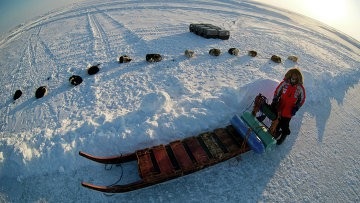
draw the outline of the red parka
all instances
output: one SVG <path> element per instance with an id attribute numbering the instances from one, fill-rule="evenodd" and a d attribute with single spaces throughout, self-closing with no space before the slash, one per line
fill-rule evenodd
<path id="1" fill-rule="evenodd" d="M 281 116 L 287 118 L 291 118 L 292 116 L 292 111 L 295 107 L 299 109 L 304 103 L 305 101 L 306 95 L 305 90 L 302 84 L 300 83 L 292 85 L 289 80 L 290 79 L 284 79 L 277 87 L 274 93 L 274 99 L 275 97 L 279 98 L 278 112 L 280 112 Z"/>

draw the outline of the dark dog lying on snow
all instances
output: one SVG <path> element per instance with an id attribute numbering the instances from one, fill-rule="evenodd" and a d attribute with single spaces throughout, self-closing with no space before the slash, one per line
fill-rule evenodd
<path id="1" fill-rule="evenodd" d="M 250 51 L 248 51 L 248 55 L 252 57 L 256 57 L 257 56 L 257 52 L 252 50 Z"/>
<path id="2" fill-rule="evenodd" d="M 132 59 L 126 55 L 122 55 L 124 56 L 120 56 L 118 61 L 120 62 L 118 63 L 127 63 L 131 61 Z"/>
<path id="3" fill-rule="evenodd" d="M 187 58 L 192 58 L 194 55 L 194 51 L 192 50 L 185 50 L 184 55 L 185 53 L 185 56 L 189 57 Z"/>
<path id="4" fill-rule="evenodd" d="M 221 54 L 221 50 L 220 49 L 212 48 L 214 49 L 210 49 L 209 54 L 213 56 L 219 56 Z"/>
<path id="5" fill-rule="evenodd" d="M 281 58 L 279 56 L 273 55 L 271 58 L 271 60 L 275 62 L 276 63 L 281 63 Z"/>
<path id="6" fill-rule="evenodd" d="M 20 90 L 16 90 L 14 96 L 13 95 L 13 100 L 16 100 L 21 97 L 22 93 L 22 91 Z"/>
<path id="7" fill-rule="evenodd" d="M 98 65 L 91 65 L 88 69 L 87 71 L 89 75 L 93 75 L 99 72 L 99 67 L 97 67 L 101 64 L 96 64 Z"/>
<path id="8" fill-rule="evenodd" d="M 69 79 L 69 81 L 72 85 L 76 86 L 82 83 L 83 80 L 80 76 L 76 75 L 72 75 Z"/>
<path id="9" fill-rule="evenodd" d="M 43 96 L 47 94 L 47 87 L 46 86 L 42 86 L 38 88 L 35 93 L 35 96 L 38 100 L 38 98 L 42 98 Z"/>
<path id="10" fill-rule="evenodd" d="M 239 49 L 235 48 L 230 48 L 228 51 L 229 54 L 233 55 L 238 56 L 239 52 Z"/>
<path id="11" fill-rule="evenodd" d="M 147 54 L 146 57 L 146 61 L 151 62 L 160 62 L 162 60 L 162 56 L 159 54 Z"/>

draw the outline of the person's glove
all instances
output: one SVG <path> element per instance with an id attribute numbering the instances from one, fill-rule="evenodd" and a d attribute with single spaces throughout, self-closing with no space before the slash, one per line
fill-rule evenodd
<path id="1" fill-rule="evenodd" d="M 275 104 L 278 103 L 279 99 L 278 97 L 274 97 L 272 101 L 272 105 L 274 102 Z"/>
<path id="2" fill-rule="evenodd" d="M 297 107 L 296 105 L 292 110 L 291 115 L 294 116 L 299 109 L 298 105 Z"/>
<path id="3" fill-rule="evenodd" d="M 275 109 L 279 101 L 279 98 L 278 97 L 274 97 L 270 106 L 274 109 Z"/>

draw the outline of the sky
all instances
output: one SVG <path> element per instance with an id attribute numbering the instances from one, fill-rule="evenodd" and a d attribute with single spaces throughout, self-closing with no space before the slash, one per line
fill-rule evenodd
<path id="1" fill-rule="evenodd" d="M 84 0 L 0 0 L 0 33 L 3 33 L 20 24 L 26 22 L 44 14 L 54 9 L 57 9 L 70 4 L 83 1 Z"/>
<path id="2" fill-rule="evenodd" d="M 311 17 L 335 28 L 360 41 L 360 1 L 356 0 L 254 0 L 256 1 L 283 8 Z M 80 2 L 85 0 L 58 0 L 54 1 L 44 0 L 0 0 L 0 33 L 6 32 L 10 29 L 24 22 L 49 11 L 76 2 Z"/>
<path id="3" fill-rule="evenodd" d="M 299 13 L 320 21 L 334 28 L 347 34 L 360 41 L 360 0 L 254 0 L 256 1 L 283 8 Z"/>
<path id="4" fill-rule="evenodd" d="M 360 130 L 360 83 L 360 56 L 358 42 L 330 29 L 325 29 L 323 24 L 283 10 L 252 2 L 193 0 L 160 0 L 151 2 L 140 0 L 92 0 L 58 10 L 39 20 L 33 21 L 19 28 L 11 35 L 0 39 L 0 202 L 90 202 L 124 202 L 128 203 L 149 202 L 209 202 L 360 202 L 360 141 L 358 134 Z M 260 92 L 271 101 L 274 90 L 291 67 L 299 67 L 302 71 L 307 95 L 305 103 L 291 120 L 291 133 L 282 145 L 262 154 L 248 153 L 181 178 L 123 194 L 110 195 L 88 189 L 81 186 L 82 181 L 101 185 L 122 184 L 139 179 L 136 162 L 112 166 L 105 166 L 79 156 L 79 150 L 98 156 L 119 155 L 185 138 L 227 126 L 233 116 L 251 110 L 255 96 Z M 230 30 L 229 40 L 206 39 L 189 32 L 189 24 L 199 17 L 202 21 Z M 147 53 L 160 53 L 163 57 L 161 62 L 150 63 L 145 60 Z M 47 86 L 48 92 L 43 98 L 35 99 L 35 90 L 41 86 Z M 72 86 L 69 82 L 70 75 L 80 75 L 84 81 L 78 86 Z M 100 71 L 94 75 L 87 75 L 88 65 L 100 63 Z M 133 59 L 130 63 L 118 63 L 118 56 L 126 54 Z M 211 48 L 219 48 L 222 53 L 217 57 L 208 54 Z M 186 49 L 194 50 L 195 56 L 189 59 L 183 54 Z M 239 55 L 230 55 L 227 50 L 234 46 L 239 49 Z M 17 89 L 23 90 L 22 96 L 14 102 L 13 95 Z M 277 63 L 270 60 L 272 55 L 280 56 L 283 62 Z M 257 51 L 257 57 L 248 56 L 249 49 Z M 286 58 L 292 55 L 299 56 L 296 63 Z"/>

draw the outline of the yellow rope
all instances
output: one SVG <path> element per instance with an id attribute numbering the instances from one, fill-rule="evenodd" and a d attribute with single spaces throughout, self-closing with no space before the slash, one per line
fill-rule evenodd
<path id="1" fill-rule="evenodd" d="M 240 149 L 243 153 L 244 152 L 246 148 L 246 144 L 249 137 L 251 133 L 252 129 L 249 127 L 246 133 L 244 141 L 243 141 Z"/>

